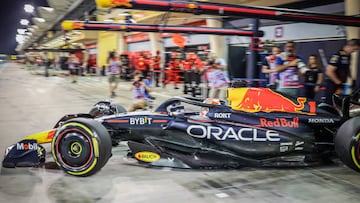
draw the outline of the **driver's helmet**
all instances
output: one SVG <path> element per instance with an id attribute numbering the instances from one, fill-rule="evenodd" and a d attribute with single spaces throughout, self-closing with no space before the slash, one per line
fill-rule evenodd
<path id="1" fill-rule="evenodd" d="M 220 105 L 221 103 L 219 99 L 211 98 L 206 98 L 203 102 L 203 103 L 215 105 Z"/>
<path id="2" fill-rule="evenodd" d="M 202 102 L 204 103 L 214 105 L 220 105 L 221 103 L 219 99 L 211 98 L 207 98 Z M 200 113 L 201 116 L 204 116 L 208 113 L 209 109 L 205 107 L 202 107 Z"/>

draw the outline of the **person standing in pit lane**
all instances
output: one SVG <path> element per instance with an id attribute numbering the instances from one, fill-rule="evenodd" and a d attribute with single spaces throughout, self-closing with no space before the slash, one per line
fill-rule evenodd
<path id="1" fill-rule="evenodd" d="M 347 79 L 350 78 L 353 80 L 350 69 L 351 53 L 358 51 L 360 46 L 360 39 L 351 39 L 346 42 L 342 49 L 332 55 L 329 62 L 325 73 L 327 77 L 326 84 L 327 89 L 326 94 L 326 100 L 325 102 L 331 105 L 333 104 L 332 97 L 333 94 L 341 94 L 344 87 L 344 83 L 346 83 Z"/>
<path id="2" fill-rule="evenodd" d="M 152 72 L 155 82 L 155 86 L 158 87 L 159 87 L 159 83 L 161 71 L 161 66 L 160 68 L 161 62 L 161 58 L 159 49 L 158 51 L 157 49 L 156 54 L 152 59 L 151 68 Z"/>
<path id="3" fill-rule="evenodd" d="M 167 84 L 168 84 L 172 81 L 174 84 L 174 89 L 179 89 L 178 86 L 177 86 L 180 81 L 180 77 L 179 73 L 181 70 L 181 63 L 179 59 L 178 58 L 178 53 L 174 52 L 173 52 L 171 56 L 171 58 L 168 64 L 167 77 L 166 81 L 164 83 L 163 87 L 165 88 Z"/>
<path id="4" fill-rule="evenodd" d="M 320 86 L 322 84 L 323 80 L 323 70 L 320 63 L 319 58 L 314 54 L 313 54 L 309 56 L 308 62 L 308 66 L 309 70 L 304 73 L 302 77 L 303 78 L 304 86 L 302 90 L 300 95 L 306 97 L 306 98 L 315 99 L 316 93 L 319 92 Z"/>
<path id="5" fill-rule="evenodd" d="M 268 74 L 268 84 L 267 86 L 272 89 L 275 89 L 277 85 L 278 81 L 278 72 L 271 72 L 271 70 L 275 70 L 276 66 L 276 59 L 281 52 L 281 48 L 279 46 L 275 46 L 273 47 L 272 48 L 272 54 L 268 56 L 264 57 L 263 62 L 262 69 L 262 73 L 267 74 Z"/>
<path id="6" fill-rule="evenodd" d="M 279 72 L 279 79 L 278 86 L 276 89 L 277 91 L 294 97 L 298 97 L 298 90 L 300 85 L 299 74 L 307 71 L 308 70 L 305 63 L 303 62 L 302 58 L 297 55 L 295 51 L 295 42 L 291 41 L 288 41 L 285 46 L 285 52 L 280 53 L 276 59 L 275 63 L 276 67 L 274 70 L 270 70 L 270 72 Z"/>
<path id="7" fill-rule="evenodd" d="M 121 64 L 119 60 L 116 55 L 116 52 L 110 52 L 108 61 L 109 67 L 109 80 L 108 78 L 109 84 L 110 98 L 112 98 L 116 97 L 116 95 L 115 91 L 120 81 L 120 70 Z"/>
<path id="8" fill-rule="evenodd" d="M 211 86 L 210 93 L 210 97 L 214 99 L 218 99 L 222 100 L 226 102 L 227 100 L 227 89 L 229 85 L 230 80 L 229 80 L 227 72 L 227 64 L 225 60 L 225 59 L 218 57 L 215 55 L 213 55 L 213 59 L 214 57 L 215 59 L 214 63 L 210 66 L 209 67 L 206 74 L 207 74 L 207 78 L 209 82 L 210 88 Z"/>
<path id="9" fill-rule="evenodd" d="M 142 75 L 147 75 L 148 71 L 147 69 L 148 63 L 147 65 L 148 61 L 147 60 L 144 52 L 141 52 L 139 56 L 136 60 L 135 70 L 140 71 L 141 71 Z"/>
<path id="10" fill-rule="evenodd" d="M 70 55 L 67 61 L 68 66 L 70 73 L 70 75 L 72 79 L 72 83 L 76 83 L 77 81 L 79 70 L 79 66 L 80 62 L 78 57 L 74 54 L 70 54 Z"/>

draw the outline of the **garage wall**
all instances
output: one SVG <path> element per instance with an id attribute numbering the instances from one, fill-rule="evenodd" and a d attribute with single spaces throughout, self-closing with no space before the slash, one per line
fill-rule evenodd
<path id="1" fill-rule="evenodd" d="M 147 50 L 151 50 L 151 45 L 150 41 L 142 41 L 144 42 L 140 42 L 128 43 L 128 51 L 130 52 L 143 51 Z"/>
<path id="2" fill-rule="evenodd" d="M 289 24 L 270 26 L 260 27 L 260 30 L 264 31 L 264 37 L 261 38 L 262 41 L 269 40 L 279 41 L 298 40 L 316 41 L 316 40 L 333 38 L 336 39 L 341 38 L 345 38 L 346 32 L 343 26 L 325 25 L 305 23 L 292 23 L 294 24 Z M 228 44 L 236 44 L 249 43 L 251 38 L 248 37 L 230 36 L 232 37 L 226 37 Z"/>
<path id="3" fill-rule="evenodd" d="M 182 35 L 187 39 L 186 46 L 191 45 L 208 44 L 210 43 L 209 36 L 210 35 Z M 172 38 L 166 38 L 162 41 L 164 41 L 164 46 L 167 47 L 172 47 L 177 46 L 172 42 Z"/>
<path id="4" fill-rule="evenodd" d="M 265 32 L 263 39 L 268 40 L 283 41 L 301 39 L 305 39 L 309 40 L 313 39 L 330 38 L 345 37 L 345 31 L 344 27 L 340 26 L 328 25 L 313 24 L 305 23 L 296 23 L 292 24 L 262 27 L 261 29 Z"/>

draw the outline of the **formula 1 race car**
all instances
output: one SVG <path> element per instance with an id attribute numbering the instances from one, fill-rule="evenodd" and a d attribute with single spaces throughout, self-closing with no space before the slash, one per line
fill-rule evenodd
<path id="1" fill-rule="evenodd" d="M 360 90 L 356 90 L 350 95 L 334 95 L 335 105 L 318 104 L 314 101 L 309 101 L 305 98 L 295 98 L 289 97 L 267 88 L 259 88 L 241 87 L 243 88 L 228 88 L 228 104 L 218 100 L 181 97 L 174 97 L 163 102 L 153 111 L 126 112 L 122 106 L 108 101 L 99 101 L 89 113 L 66 115 L 51 130 L 27 136 L 19 142 L 7 148 L 3 162 L 3 167 L 30 166 L 39 165 L 45 161 L 45 148 L 40 144 L 51 143 L 52 156 L 57 164 L 67 173 L 76 176 L 88 176 L 97 172 L 106 164 L 111 155 L 112 146 L 121 141 L 127 141 L 129 149 L 128 156 L 136 159 L 139 163 L 151 166 L 161 166 L 181 168 L 202 168 L 206 169 L 219 168 L 236 168 L 244 166 L 267 166 L 271 167 L 286 166 L 309 166 L 322 163 L 337 155 L 348 167 L 360 172 L 360 116 L 355 115 L 349 108 L 355 105 L 360 105 Z"/>

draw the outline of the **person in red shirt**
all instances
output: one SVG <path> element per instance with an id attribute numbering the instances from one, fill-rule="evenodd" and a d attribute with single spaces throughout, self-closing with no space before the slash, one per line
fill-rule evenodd
<path id="1" fill-rule="evenodd" d="M 196 55 L 194 54 L 190 54 L 186 57 L 188 58 L 182 62 L 182 64 L 184 72 L 184 94 L 186 94 L 190 91 L 193 91 L 192 86 L 193 81 L 197 80 L 196 79 L 196 72 L 197 68 L 196 61 Z"/>
<path id="2" fill-rule="evenodd" d="M 141 71 L 142 73 L 142 75 L 147 75 L 147 70 L 146 72 L 147 68 L 147 61 L 145 57 L 144 53 L 140 53 L 140 55 L 137 59 L 136 62 L 135 69 Z"/>
<path id="3" fill-rule="evenodd" d="M 167 75 L 167 79 L 164 84 L 164 87 L 169 83 L 172 81 L 174 82 L 174 89 L 179 89 L 177 86 L 177 85 L 179 82 L 180 78 L 179 73 L 181 70 L 180 64 L 181 66 L 180 60 L 175 57 L 177 57 L 177 53 L 173 53 L 169 63 L 168 66 Z"/>
<path id="4" fill-rule="evenodd" d="M 158 50 L 157 49 L 156 54 L 152 59 L 151 63 L 153 75 L 156 83 L 156 87 L 159 87 L 159 83 L 160 75 L 161 67 L 160 69 L 161 60 L 160 51 Z"/>
<path id="5" fill-rule="evenodd" d="M 187 94 L 189 91 L 192 92 L 192 96 L 195 97 L 200 92 L 199 87 L 201 80 L 201 69 L 203 65 L 203 64 L 199 57 L 195 54 L 189 54 L 187 59 L 188 60 L 184 61 L 183 67 L 184 65 L 184 76 L 185 80 L 184 85 L 184 94 Z"/>

